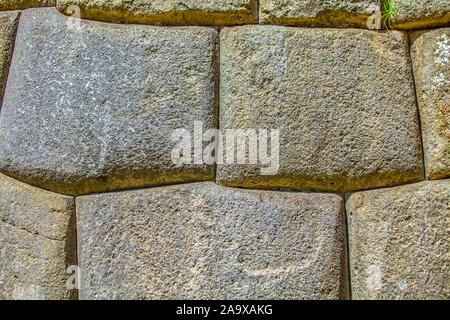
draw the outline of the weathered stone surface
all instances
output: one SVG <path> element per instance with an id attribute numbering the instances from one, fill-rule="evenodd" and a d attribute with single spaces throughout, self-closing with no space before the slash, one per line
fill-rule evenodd
<path id="1" fill-rule="evenodd" d="M 212 183 L 207 182 L 133 191 L 77 197 L 77 218 L 79 237 L 79 258 L 82 272 L 80 298 L 85 299 L 203 299 L 261 299 L 291 299 L 295 298 L 336 299 L 347 295 L 345 232 L 343 220 L 343 200 L 339 195 L 249 191 L 220 187 Z"/>
<path id="2" fill-rule="evenodd" d="M 328 1 L 306 0 L 260 0 L 260 22 L 265 23 L 306 26 L 337 27 L 360 27 L 367 28 L 367 22 L 370 16 L 374 13 L 376 9 L 380 10 L 380 0 L 374 0 L 365 1 L 357 0 L 334 0 Z"/>
<path id="3" fill-rule="evenodd" d="M 44 7 L 55 6 L 56 4 L 56 0 L 0 0 L 0 10 L 19 10 L 28 8 L 39 7 Z"/>
<path id="4" fill-rule="evenodd" d="M 88 19 L 106 21 L 134 23 L 179 25 L 230 25 L 255 23 L 257 20 L 257 0 L 149 0 L 127 1 L 95 0 L 57 0 L 57 8 L 63 13 L 70 15 L 74 13 L 70 10 L 70 5 L 76 5 L 80 7 L 81 17 Z"/>
<path id="5" fill-rule="evenodd" d="M 170 136 L 175 129 L 183 128 L 192 133 L 195 121 L 203 121 L 204 129 L 216 126 L 215 45 L 217 34 L 214 29 L 197 27 L 183 28 L 166 28 L 143 26 L 122 26 L 93 22 L 82 22 L 80 31 L 53 9 L 34 9 L 23 12 L 0 121 L 0 170 L 18 179 L 50 190 L 72 195 L 150 185 L 214 179 L 214 165 L 185 165 L 178 167 L 172 162 L 171 152 L 176 143 Z"/>
<path id="6" fill-rule="evenodd" d="M 340 192 L 392 185 L 423 179 L 423 165 L 416 102 L 410 61 L 407 35 L 400 32 L 379 33 L 366 30 L 304 29 L 270 26 L 254 26 L 250 27 L 226 28 L 221 33 L 221 70 L 220 129 L 235 128 L 280 129 L 279 166 L 277 175 L 261 175 L 261 161 L 258 165 L 226 164 L 218 165 L 217 178 L 222 185 L 267 189 L 271 188 L 308 189 Z"/>
<path id="7" fill-rule="evenodd" d="M 347 200 L 347 214 L 349 218 L 350 256 L 352 287 L 352 296 L 356 299 L 450 299 L 450 180 L 424 182 L 395 188 L 355 193 Z"/>
<path id="8" fill-rule="evenodd" d="M 411 50 L 413 62 L 417 95 L 422 126 L 422 135 L 424 148 L 425 166 L 427 178 L 432 179 L 444 178 L 450 176 L 450 28 L 426 32 L 417 32 L 412 35 L 411 39 L 413 44 Z"/>
<path id="9" fill-rule="evenodd" d="M 19 12 L 15 11 L 15 12 L 0 13 L 0 108 L 3 99 L 3 95 L 6 83 L 12 52 L 17 25 L 19 17 Z"/>
<path id="10" fill-rule="evenodd" d="M 67 277 L 66 272 L 67 267 L 76 264 L 76 253 L 74 199 L 30 186 L 1 174 L 0 175 L 0 299 L 66 299 L 76 297 L 76 292 L 67 289 L 66 284 Z"/>
<path id="11" fill-rule="evenodd" d="M 393 18 L 393 26 L 397 29 L 417 29 L 433 27 L 446 26 L 450 26 L 450 0 L 394 0 L 395 14 Z"/>

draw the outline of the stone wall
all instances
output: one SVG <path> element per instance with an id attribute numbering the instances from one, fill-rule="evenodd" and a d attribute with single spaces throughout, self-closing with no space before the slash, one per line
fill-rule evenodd
<path id="1" fill-rule="evenodd" d="M 0 0 L 0 299 L 450 299 L 450 0 L 394 0 L 395 15 L 383 23 L 384 1 L 234 0 L 151 0 L 129 1 L 79 0 L 29 1 Z M 252 153 L 252 135 L 237 143 L 238 150 L 221 150 L 222 131 L 257 129 L 257 155 Z M 174 162 L 175 132 L 193 138 L 181 156 L 192 161 Z M 269 163 L 262 161 L 262 146 L 271 155 L 278 154 L 275 172 L 263 173 Z M 260 161 L 240 162 L 238 147 L 244 147 L 244 159 L 254 156 Z M 385 26 L 395 30 L 376 30 Z"/>

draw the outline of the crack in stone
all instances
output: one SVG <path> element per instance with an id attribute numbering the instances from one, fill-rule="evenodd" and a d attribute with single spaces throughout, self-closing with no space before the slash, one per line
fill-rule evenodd
<path id="1" fill-rule="evenodd" d="M 5 219 L 0 217 L 0 224 L 3 223 L 14 228 L 14 229 L 18 229 L 28 233 L 29 234 L 36 236 L 39 236 L 43 238 L 48 240 L 61 242 L 65 240 L 64 239 L 60 239 L 53 237 L 47 236 L 40 233 L 39 232 L 30 230 L 22 226 L 16 225 L 14 223 L 10 222 Z"/>

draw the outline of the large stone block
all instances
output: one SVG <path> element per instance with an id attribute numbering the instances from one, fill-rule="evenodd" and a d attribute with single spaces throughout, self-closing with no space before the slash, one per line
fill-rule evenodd
<path id="1" fill-rule="evenodd" d="M 167 28 L 143 26 L 120 26 L 95 22 L 84 22 L 80 25 L 74 24 L 53 9 L 34 9 L 23 12 L 0 121 L 0 170 L 14 177 L 50 190 L 72 195 L 134 187 L 191 181 L 214 180 L 214 165 L 197 164 L 177 166 L 171 159 L 171 152 L 175 144 L 171 135 L 175 129 L 184 128 L 191 133 L 197 120 L 202 121 L 205 129 L 216 127 L 216 41 L 217 33 L 214 29 L 198 27 L 182 28 Z"/>
<path id="2" fill-rule="evenodd" d="M 339 195 L 249 191 L 220 187 L 212 183 L 207 182 L 133 191 L 77 197 L 76 201 L 81 275 L 80 298 L 85 299 L 303 299 L 334 299 L 347 297 L 347 280 L 345 240 L 345 226 L 343 222 L 343 200 Z"/>
<path id="3" fill-rule="evenodd" d="M 306 0 L 260 0 L 260 19 L 262 23 L 305 26 L 336 27 L 358 27 L 367 28 L 369 19 L 375 12 L 380 10 L 380 0 L 368 0 L 364 1 L 358 0 L 334 0 L 328 1 Z"/>
<path id="4" fill-rule="evenodd" d="M 74 198 L 53 193 L 30 186 L 1 174 L 0 175 L 0 299 L 67 299 L 76 297 L 76 292 L 68 289 L 65 282 L 69 276 L 66 272 L 67 266 L 76 265 L 76 254 Z"/>
<path id="5" fill-rule="evenodd" d="M 450 28 L 426 32 L 417 32 L 412 35 L 411 39 L 413 43 L 411 50 L 412 54 L 418 103 L 420 112 L 426 174 L 428 179 L 436 179 L 450 176 Z"/>
<path id="6" fill-rule="evenodd" d="M 421 183 L 394 188 L 355 193 L 347 200 L 347 213 L 349 221 L 350 255 L 352 287 L 352 296 L 356 299 L 450 299 L 450 180 L 441 180 Z"/>
<path id="7" fill-rule="evenodd" d="M 450 0 L 395 0 L 393 1 L 395 12 L 393 19 L 393 26 L 398 29 L 416 29 L 445 26 L 450 26 Z"/>
<path id="8" fill-rule="evenodd" d="M 19 18 L 19 12 L 15 11 L 16 12 L 10 12 L 0 13 L 0 109 L 3 98 L 3 95 L 6 83 L 14 42 L 15 35 Z"/>
<path id="9" fill-rule="evenodd" d="M 0 0 L 0 11 L 3 10 L 19 10 L 28 8 L 39 7 L 44 7 L 55 6 L 56 4 L 56 0 Z"/>
<path id="10" fill-rule="evenodd" d="M 63 13 L 71 15 L 77 12 L 71 9 L 73 5 L 79 6 L 81 17 L 88 19 L 117 22 L 153 24 L 178 25 L 224 25 L 247 24 L 257 22 L 257 0 L 149 0 L 127 1 L 95 0 L 57 0 L 57 8 Z"/>
<path id="11" fill-rule="evenodd" d="M 308 189 L 339 192 L 393 185 L 423 179 L 423 162 L 417 111 L 407 35 L 401 32 L 378 33 L 366 30 L 304 29 L 270 26 L 251 26 L 224 29 L 221 34 L 221 67 L 220 128 L 280 129 L 279 154 L 279 167 L 276 175 L 261 175 L 261 157 L 258 165 L 227 163 L 227 158 L 218 166 L 217 178 L 220 183 L 230 186 L 269 189 Z"/>

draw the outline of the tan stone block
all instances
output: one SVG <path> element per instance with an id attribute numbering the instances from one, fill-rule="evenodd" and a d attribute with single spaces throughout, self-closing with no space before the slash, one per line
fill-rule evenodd
<path id="1" fill-rule="evenodd" d="M 374 0 L 365 1 L 359 0 L 334 0 L 328 1 L 306 0 L 260 0 L 260 21 L 264 23 L 301 26 L 330 27 L 340 27 L 344 28 L 355 27 L 367 28 L 368 20 L 376 11 L 376 9 L 380 10 L 380 0 Z"/>
<path id="2" fill-rule="evenodd" d="M 19 10 L 36 7 L 44 7 L 55 6 L 56 4 L 56 0 L 0 0 L 0 11 L 5 10 Z"/>
<path id="3" fill-rule="evenodd" d="M 77 263 L 76 254 L 75 210 L 73 198 L 54 193 L 30 186 L 1 174 L 0 175 L 0 299 L 68 299 L 76 297 L 76 292 L 67 288 L 66 283 L 70 275 L 66 273 L 68 267 Z"/>
<path id="4" fill-rule="evenodd" d="M 395 29 L 418 29 L 434 27 L 450 26 L 450 0 L 393 0 L 395 11 L 392 23 Z"/>
<path id="5" fill-rule="evenodd" d="M 450 299 L 450 180 L 424 182 L 393 188 L 354 193 L 347 200 L 347 214 L 349 222 L 350 256 L 352 287 L 352 298 L 357 299 Z"/>
<path id="6" fill-rule="evenodd" d="M 412 45 L 411 51 L 414 69 L 417 96 L 420 114 L 426 173 L 428 179 L 436 179 L 450 177 L 450 28 L 434 30 L 429 32 L 417 32 L 411 35 Z"/>
<path id="7" fill-rule="evenodd" d="M 143 0 L 133 1 L 103 0 L 57 0 L 57 8 L 63 13 L 71 15 L 75 13 L 69 8 L 74 5 L 79 6 L 81 17 L 88 19 L 104 21 L 134 23 L 153 24 L 176 25 L 230 25 L 255 23 L 257 20 L 257 0 Z"/>

